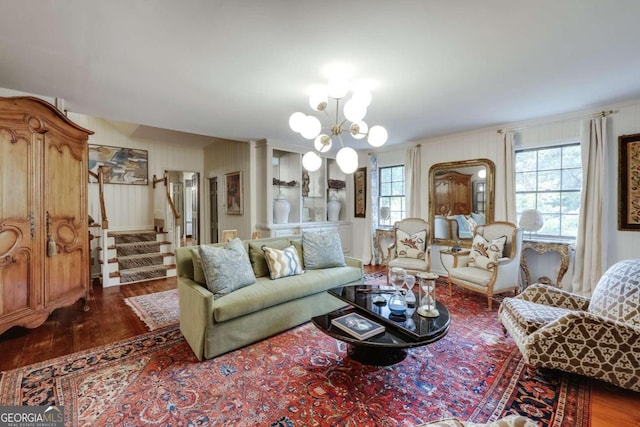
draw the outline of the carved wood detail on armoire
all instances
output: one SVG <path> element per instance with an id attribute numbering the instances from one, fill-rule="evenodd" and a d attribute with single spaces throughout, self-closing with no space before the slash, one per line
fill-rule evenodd
<path id="1" fill-rule="evenodd" d="M 72 304 L 84 297 L 86 310 L 90 290 L 89 269 L 90 251 L 88 237 L 88 138 L 93 132 L 78 126 L 48 102 L 32 97 L 0 97 L 0 334 L 13 326 L 32 328 L 41 325 L 54 309 Z"/>

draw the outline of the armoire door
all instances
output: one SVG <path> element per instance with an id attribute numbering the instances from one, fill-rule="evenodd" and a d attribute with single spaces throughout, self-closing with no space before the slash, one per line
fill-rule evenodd
<path id="1" fill-rule="evenodd" d="M 45 249 L 44 264 L 44 274 L 45 292 L 44 301 L 46 306 L 71 303 L 88 290 L 89 282 L 88 262 L 89 258 L 89 242 L 87 216 L 88 163 L 86 145 L 79 140 L 74 140 L 73 134 L 67 133 L 62 134 L 53 129 L 44 134 L 43 155 L 43 174 L 42 178 L 43 196 L 43 206 L 41 213 L 44 226 Z M 55 254 L 50 251 L 49 243 L 52 239 L 55 244 Z"/>
<path id="2" fill-rule="evenodd" d="M 41 304 L 39 269 L 35 268 L 37 261 L 37 247 L 39 240 L 36 229 L 36 216 L 37 208 L 34 196 L 37 173 L 34 163 L 37 147 L 26 127 L 10 129 L 5 123 L 0 123 L 0 333 L 18 319 L 23 319 L 20 324 L 27 326 L 33 321 L 32 317 Z"/>

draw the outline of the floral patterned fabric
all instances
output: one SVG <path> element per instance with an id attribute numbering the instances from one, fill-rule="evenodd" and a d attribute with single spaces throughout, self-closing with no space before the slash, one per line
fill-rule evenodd
<path id="1" fill-rule="evenodd" d="M 199 246 L 199 251 L 205 276 L 207 287 L 214 295 L 214 299 L 219 298 L 239 288 L 253 284 L 256 280 L 248 255 L 244 248 L 240 239 L 236 238 L 222 247 L 213 247 L 205 245 Z"/>

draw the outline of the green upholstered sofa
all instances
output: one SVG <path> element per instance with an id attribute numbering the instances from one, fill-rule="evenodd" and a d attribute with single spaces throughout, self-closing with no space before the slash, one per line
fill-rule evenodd
<path id="1" fill-rule="evenodd" d="M 236 290 L 216 300 L 204 283 L 194 281 L 194 265 L 191 252 L 197 247 L 185 247 L 175 250 L 180 314 L 180 329 L 199 360 L 208 359 L 263 339 L 308 321 L 311 317 L 343 307 L 345 303 L 325 292 L 340 285 L 361 283 L 363 275 L 362 261 L 355 258 L 345 257 L 346 266 L 312 270 L 305 270 L 304 274 L 271 280 L 268 274 L 263 277 L 264 270 L 253 265 L 254 274 L 258 271 L 256 283 Z M 287 240 L 291 242 L 297 241 L 299 249 L 301 236 L 288 236 L 257 239 L 243 242 L 245 250 L 249 251 L 249 242 L 255 247 L 263 244 L 270 246 Z M 222 246 L 222 244 L 214 244 L 210 246 Z"/>

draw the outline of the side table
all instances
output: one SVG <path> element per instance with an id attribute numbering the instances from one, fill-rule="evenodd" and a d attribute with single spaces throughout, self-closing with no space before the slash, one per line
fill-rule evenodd
<path id="1" fill-rule="evenodd" d="M 531 284 L 531 279 L 527 264 L 526 255 L 526 250 L 530 249 L 534 251 L 538 254 L 543 254 L 547 252 L 557 252 L 560 256 L 560 266 L 555 284 L 549 277 L 544 276 L 537 279 L 537 281 L 541 283 L 553 285 L 557 287 L 561 287 L 561 281 L 569 267 L 569 253 L 570 243 L 551 242 L 524 240 L 523 243 L 520 265 L 525 277 L 524 284 L 525 288 Z"/>

